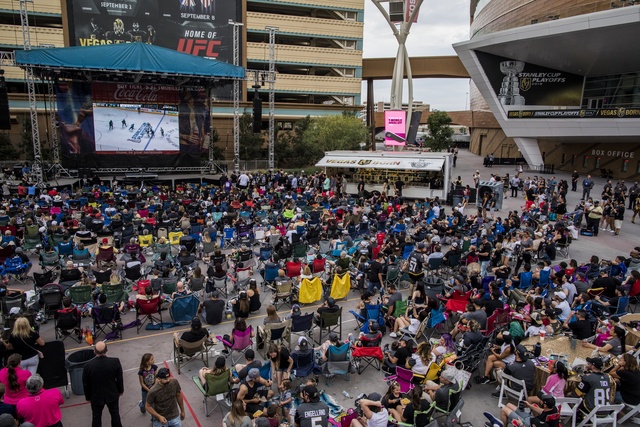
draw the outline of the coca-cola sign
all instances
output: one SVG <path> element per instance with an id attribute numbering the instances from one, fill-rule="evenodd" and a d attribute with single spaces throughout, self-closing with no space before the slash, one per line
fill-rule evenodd
<path id="1" fill-rule="evenodd" d="M 175 87 L 165 86 L 112 83 L 93 83 L 92 88 L 94 102 L 111 102 L 135 104 L 171 104 L 175 105 L 179 103 L 179 96 L 178 91 Z"/>

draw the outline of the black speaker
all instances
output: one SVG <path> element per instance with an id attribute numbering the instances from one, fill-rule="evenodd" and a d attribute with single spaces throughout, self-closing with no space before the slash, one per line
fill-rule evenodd
<path id="1" fill-rule="evenodd" d="M 0 130 L 11 130 L 11 122 L 9 108 L 8 97 L 8 93 L 4 76 L 4 70 L 0 70 Z"/>
<path id="2" fill-rule="evenodd" d="M 260 133 L 262 130 L 262 100 L 258 97 L 254 97 L 253 102 L 253 133 Z"/>

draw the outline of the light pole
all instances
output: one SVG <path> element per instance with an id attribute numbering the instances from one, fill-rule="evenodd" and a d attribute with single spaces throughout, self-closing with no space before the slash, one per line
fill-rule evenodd
<path id="1" fill-rule="evenodd" d="M 398 47 L 392 79 L 391 90 L 391 110 L 402 110 L 402 101 L 404 74 L 406 70 L 408 85 L 408 105 L 407 118 L 411 117 L 413 106 L 413 89 L 412 74 L 409 55 L 406 46 L 406 40 L 423 0 L 371 0 L 381 13 L 391 28 L 392 32 L 398 43 Z M 382 5 L 383 2 L 396 3 L 403 2 L 404 6 L 403 20 L 398 23 L 392 21 L 389 13 Z M 408 128 L 411 120 L 406 120 L 406 133 L 408 133 Z M 407 9 L 412 5 L 413 9 Z"/>

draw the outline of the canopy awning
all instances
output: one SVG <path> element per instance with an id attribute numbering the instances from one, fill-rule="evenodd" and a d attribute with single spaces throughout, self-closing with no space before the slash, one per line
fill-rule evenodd
<path id="1" fill-rule="evenodd" d="M 387 156 L 383 157 L 358 157 L 336 156 L 327 155 L 318 162 L 315 166 L 322 167 L 349 168 L 367 168 L 424 171 L 440 171 L 443 167 L 445 158 L 423 159 L 392 157 Z"/>
<path id="2" fill-rule="evenodd" d="M 84 47 L 78 47 L 35 49 L 27 51 L 16 50 L 15 57 L 17 66 L 28 66 L 50 70 L 88 70 L 145 74 L 149 73 L 212 78 L 233 79 L 242 79 L 245 75 L 244 68 L 212 59 L 208 59 L 145 43 L 130 43 L 103 45 Z"/>

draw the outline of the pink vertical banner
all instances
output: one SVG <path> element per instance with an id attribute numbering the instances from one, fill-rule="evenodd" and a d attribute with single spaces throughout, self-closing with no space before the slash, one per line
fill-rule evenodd
<path id="1" fill-rule="evenodd" d="M 402 146 L 406 145 L 405 136 L 406 138 L 406 112 L 402 110 L 385 110 L 385 145 Z"/>
<path id="2" fill-rule="evenodd" d="M 405 10 L 405 22 L 409 22 L 411 15 L 416 7 L 417 7 L 418 0 L 405 0 L 404 8 Z M 417 12 L 413 20 L 414 23 L 417 23 L 418 19 L 418 14 Z"/>

